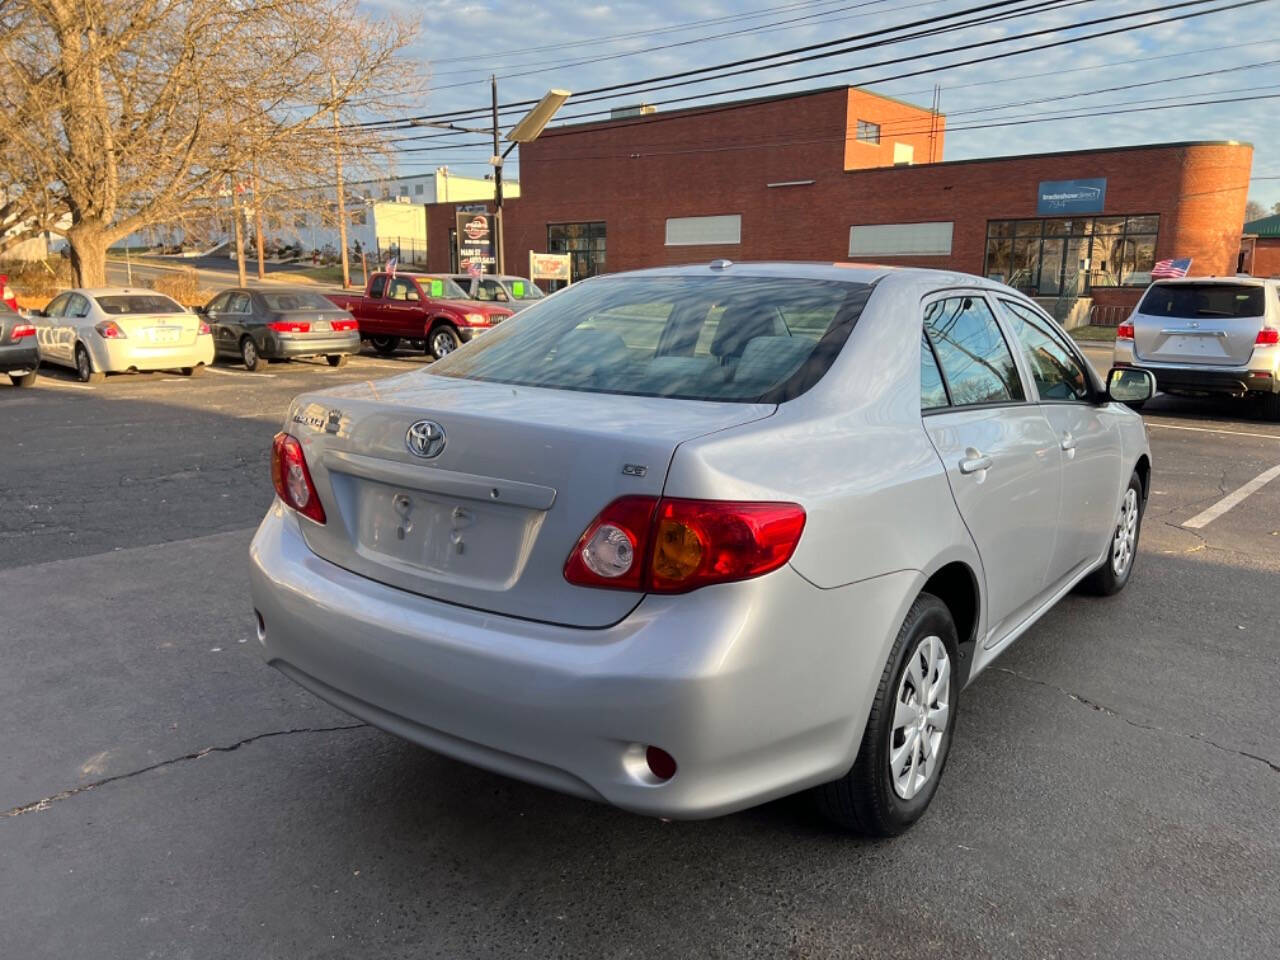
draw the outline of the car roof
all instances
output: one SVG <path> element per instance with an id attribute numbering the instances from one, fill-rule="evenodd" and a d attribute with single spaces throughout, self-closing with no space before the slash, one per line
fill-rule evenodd
<path id="1" fill-rule="evenodd" d="M 889 281 L 895 285 L 929 286 L 940 289 L 951 287 L 977 287 L 1004 293 L 1018 293 L 1014 289 L 996 281 L 963 272 L 917 267 L 903 267 L 857 262 L 817 262 L 783 261 L 734 262 L 721 260 L 707 263 L 668 267 L 660 267 L 628 272 L 627 276 L 696 276 L 711 273 L 727 276 L 760 277 L 778 277 L 873 284 Z"/>
<path id="2" fill-rule="evenodd" d="M 150 288 L 126 287 L 102 287 L 98 288 L 76 288 L 65 292 L 75 293 L 94 298 L 101 296 L 116 295 L 157 295 L 172 299 L 166 294 Z"/>
<path id="3" fill-rule="evenodd" d="M 1154 280 L 1151 285 L 1216 284 L 1245 285 L 1259 285 L 1264 286 L 1276 283 L 1273 279 L 1244 275 L 1226 276 L 1191 277 L 1175 278 L 1162 278 Z"/>

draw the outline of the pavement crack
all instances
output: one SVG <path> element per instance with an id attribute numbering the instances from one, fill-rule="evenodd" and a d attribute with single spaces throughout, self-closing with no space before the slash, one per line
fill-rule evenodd
<path id="1" fill-rule="evenodd" d="M 129 772 L 114 775 L 69 788 L 39 800 L 18 806 L 0 813 L 0 818 L 11 818 L 25 813 L 42 811 L 49 808 L 52 804 L 111 783 L 134 778 L 162 768 L 199 759 L 214 753 L 228 753 L 261 740 L 284 736 L 348 731 L 367 727 L 366 722 L 324 727 L 309 727 L 270 731 L 247 737 L 228 745 L 217 745 L 205 747 L 193 752 L 154 763 Z"/>
<path id="2" fill-rule="evenodd" d="M 1266 757 L 1226 746 L 1200 734 L 1185 732 L 1133 719 L 1107 706 L 1047 681 L 1030 676 L 1006 667 L 994 666 L 992 669 L 1031 684 L 1042 686 L 1055 691 L 1089 708 L 1142 730 L 1163 733 L 1204 744 L 1220 751 L 1263 764 L 1276 773 L 1280 773 L 1280 764 Z"/>

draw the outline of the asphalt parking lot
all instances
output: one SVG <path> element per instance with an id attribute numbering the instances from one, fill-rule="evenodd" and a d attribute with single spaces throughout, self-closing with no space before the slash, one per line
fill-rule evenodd
<path id="1" fill-rule="evenodd" d="M 1068 597 L 964 693 L 948 772 L 928 816 L 903 838 L 874 844 L 834 834 L 795 798 L 715 821 L 676 823 L 649 820 L 488 774 L 399 741 L 333 710 L 265 666 L 253 650 L 245 551 L 271 496 L 267 454 L 290 396 L 318 385 L 385 376 L 426 362 L 407 355 L 392 360 L 360 356 L 341 370 L 311 363 L 273 364 L 259 375 L 220 365 L 194 381 L 164 373 L 117 377 L 89 386 L 54 371 L 29 390 L 0 388 L 0 717 L 0 955 L 26 957 L 746 957 L 1185 957 L 1274 955 L 1280 938 L 1280 477 L 1195 528 L 1185 524 L 1280 463 L 1280 425 L 1253 418 L 1245 408 L 1159 398 L 1147 406 L 1156 477 L 1131 585 L 1112 600 Z"/>

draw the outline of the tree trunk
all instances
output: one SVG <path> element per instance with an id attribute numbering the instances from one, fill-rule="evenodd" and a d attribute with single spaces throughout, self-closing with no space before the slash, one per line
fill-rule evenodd
<path id="1" fill-rule="evenodd" d="M 339 112 L 336 101 L 333 109 L 334 147 L 336 178 L 337 218 L 339 231 L 342 280 L 343 290 L 350 289 L 350 268 L 347 244 L 347 223 L 342 166 L 342 150 Z M 330 74 L 330 91 L 336 95 L 336 90 L 333 75 Z"/>
<path id="2" fill-rule="evenodd" d="M 252 174 L 252 186 L 254 205 L 257 259 L 257 275 L 259 280 L 265 279 L 264 228 L 263 221 L 263 199 L 257 158 L 255 154 L 253 159 Z"/>
<path id="3" fill-rule="evenodd" d="M 234 231 L 239 286 L 243 287 L 247 286 L 246 273 L 246 264 L 244 242 L 244 222 L 242 208 L 240 203 L 239 184 L 233 175 L 231 179 L 231 189 L 233 201 Z"/>
<path id="4" fill-rule="evenodd" d="M 70 260 L 75 284 L 83 289 L 107 286 L 106 267 L 106 253 L 108 244 L 105 233 L 99 224 L 83 223 L 73 225 L 66 234 L 70 249 Z"/>

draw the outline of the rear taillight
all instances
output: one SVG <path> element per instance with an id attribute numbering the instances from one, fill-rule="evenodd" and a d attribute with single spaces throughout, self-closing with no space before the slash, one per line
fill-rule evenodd
<path id="1" fill-rule="evenodd" d="M 574 584 L 661 593 L 683 593 L 711 584 L 749 579 L 777 569 L 789 560 L 804 529 L 806 514 L 797 503 L 711 501 L 631 496 L 613 501 L 587 528 L 566 563 L 564 577 Z"/>
<path id="2" fill-rule="evenodd" d="M 1130 322 L 1125 322 L 1118 325 L 1116 335 L 1116 340 L 1134 340 L 1134 325 Z"/>
<path id="3" fill-rule="evenodd" d="M 336 320 L 332 322 L 332 330 L 336 332 L 344 332 L 358 329 L 358 321 L 354 319 L 346 319 L 344 320 Z"/>
<path id="4" fill-rule="evenodd" d="M 16 324 L 11 331 L 11 339 L 16 340 L 36 335 L 36 327 L 32 324 Z"/>
<path id="5" fill-rule="evenodd" d="M 305 333 L 310 332 L 311 326 L 310 322 L 280 321 L 272 321 L 267 324 L 268 328 L 276 332 L 285 333 Z"/>
<path id="6" fill-rule="evenodd" d="M 208 323 L 201 320 L 198 325 L 198 335 L 211 335 L 211 329 Z"/>
<path id="7" fill-rule="evenodd" d="M 276 435 L 273 440 L 271 464 L 272 481 L 277 495 L 286 505 L 319 524 L 326 524 L 326 517 L 309 472 L 301 445 L 297 439 L 283 432 Z"/>
<path id="8" fill-rule="evenodd" d="M 119 324 L 111 320 L 99 322 L 95 326 L 95 330 L 105 339 L 126 339 L 127 336 Z"/>
<path id="9" fill-rule="evenodd" d="M 1255 341 L 1255 345 L 1275 345 L 1280 342 L 1280 329 L 1263 327 L 1258 333 Z"/>

